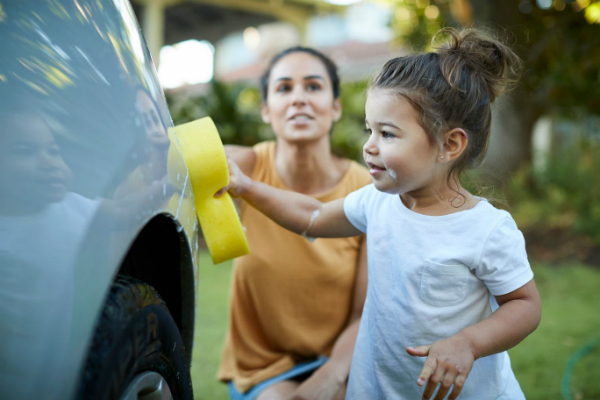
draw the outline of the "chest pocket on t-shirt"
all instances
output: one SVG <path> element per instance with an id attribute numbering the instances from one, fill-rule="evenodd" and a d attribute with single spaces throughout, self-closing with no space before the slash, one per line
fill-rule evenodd
<path id="1" fill-rule="evenodd" d="M 441 264 L 430 261 L 426 261 L 422 273 L 420 291 L 420 297 L 425 303 L 436 306 L 447 306 L 460 303 L 465 297 L 466 293 L 466 285 L 469 272 L 468 268 L 464 265 L 457 264 L 453 265 L 449 265 Z"/>

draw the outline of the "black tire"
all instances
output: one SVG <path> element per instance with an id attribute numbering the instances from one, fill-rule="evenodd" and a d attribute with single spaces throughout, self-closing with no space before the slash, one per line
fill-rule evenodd
<path id="1" fill-rule="evenodd" d="M 193 391 L 187 358 L 180 333 L 164 302 L 153 288 L 144 282 L 125 276 L 119 276 L 114 282 L 102 313 L 90 348 L 77 398 L 100 400 L 108 400 L 119 399 L 134 377 L 146 371 L 151 371 L 159 374 L 165 379 L 175 400 L 193 399 Z"/>

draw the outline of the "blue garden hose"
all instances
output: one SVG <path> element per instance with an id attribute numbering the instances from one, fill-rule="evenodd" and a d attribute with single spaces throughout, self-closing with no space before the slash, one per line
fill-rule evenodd
<path id="1" fill-rule="evenodd" d="M 592 351 L 592 349 L 600 344 L 600 337 L 599 337 L 589 342 L 577 350 L 569 359 L 564 370 L 562 379 L 561 384 L 561 392 L 564 400 L 573 400 L 570 389 L 570 384 L 575 364 L 582 358 Z"/>

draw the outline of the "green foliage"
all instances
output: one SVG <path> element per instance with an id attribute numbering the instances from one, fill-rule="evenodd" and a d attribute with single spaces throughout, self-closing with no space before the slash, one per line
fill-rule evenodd
<path id="1" fill-rule="evenodd" d="M 214 80 L 210 83 L 210 89 L 207 95 L 192 97 L 179 96 L 172 94 L 167 94 L 167 99 L 175 126 L 184 123 L 203 117 L 210 116 L 217 127 L 222 140 L 226 144 L 236 144 L 250 146 L 256 143 L 273 137 L 270 128 L 262 122 L 260 112 L 261 98 L 257 88 L 252 88 L 240 83 L 234 84 L 224 84 Z"/>
<path id="2" fill-rule="evenodd" d="M 450 16 L 448 0 L 434 2 L 437 4 L 430 4 L 429 0 L 400 0 L 394 2 L 394 16 L 391 22 L 391 27 L 395 34 L 395 41 L 399 44 L 410 47 L 418 51 L 426 47 L 430 44 L 432 36 L 450 19 L 444 15 Z"/>
<path id="3" fill-rule="evenodd" d="M 342 84 L 341 91 L 341 98 L 343 114 L 341 119 L 334 126 L 331 138 L 332 149 L 335 154 L 362 162 L 362 148 L 368 138 L 364 132 L 365 124 L 366 82 L 354 82 Z"/>
<path id="4" fill-rule="evenodd" d="M 582 140 L 566 145 L 550 155 L 544 168 L 536 171 L 530 165 L 522 169 L 507 183 L 507 195 L 513 208 L 513 214 L 522 228 L 551 229 L 567 229 L 592 238 L 595 243 L 600 244 L 600 187 L 597 183 L 597 178 L 600 174 L 600 144 L 592 140 Z"/>
<path id="5" fill-rule="evenodd" d="M 470 26 L 477 20 L 476 26 L 490 26 L 504 35 L 527 64 L 522 81 L 522 88 L 531 107 L 536 109 L 538 115 L 557 109 L 568 111 L 574 108 L 582 108 L 595 113 L 600 107 L 600 84 L 597 67 L 600 63 L 600 52 L 596 51 L 600 46 L 600 0 L 555 0 L 546 8 L 539 7 L 539 2 L 528 0 L 509 2 L 501 0 L 391 0 L 395 11 L 391 24 L 396 36 L 396 41 L 420 51 L 429 46 L 432 36 L 442 26 Z"/>
<path id="6" fill-rule="evenodd" d="M 209 93 L 203 96 L 191 97 L 178 96 L 174 94 L 168 94 L 167 99 L 175 126 L 184 123 L 207 116 L 212 118 L 224 143 L 251 146 L 261 141 L 273 139 L 274 135 L 270 127 L 262 121 L 260 113 L 261 97 L 258 88 L 250 87 L 241 83 L 233 84 L 225 84 L 212 80 Z M 364 128 L 365 82 L 342 83 L 341 98 L 343 106 L 343 116 L 334 126 L 331 138 L 333 152 L 339 156 L 350 158 L 358 161 L 362 160 L 362 147 L 366 139 L 363 133 Z"/>

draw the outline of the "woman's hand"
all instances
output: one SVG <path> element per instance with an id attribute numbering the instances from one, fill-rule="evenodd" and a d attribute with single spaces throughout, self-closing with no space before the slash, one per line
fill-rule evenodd
<path id="1" fill-rule="evenodd" d="M 333 367 L 332 367 L 326 363 L 317 370 L 297 388 L 291 397 L 292 400 L 343 400 L 345 396 L 346 386 L 345 380 L 339 378 Z"/>
<path id="2" fill-rule="evenodd" d="M 428 356 L 417 381 L 418 386 L 422 386 L 427 382 L 423 395 L 423 399 L 430 399 L 439 383 L 440 386 L 438 392 L 434 400 L 443 400 L 453 385 L 453 388 L 447 400 L 453 400 L 457 398 L 461 391 L 473 365 L 475 357 L 470 342 L 459 333 L 446 339 L 435 342 L 430 345 L 415 347 L 409 347 L 405 350 L 412 356 Z"/>
<path id="3" fill-rule="evenodd" d="M 236 163 L 229 157 L 227 157 L 228 166 L 229 172 L 229 184 L 225 187 L 219 190 L 215 195 L 216 198 L 221 197 L 224 193 L 228 191 L 234 197 L 241 197 L 246 188 L 252 183 L 251 179 L 243 173 Z"/>

